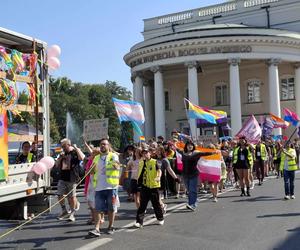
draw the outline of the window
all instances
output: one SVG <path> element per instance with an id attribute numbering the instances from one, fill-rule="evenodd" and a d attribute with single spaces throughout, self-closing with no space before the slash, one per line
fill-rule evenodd
<path id="1" fill-rule="evenodd" d="M 281 100 L 288 100 L 295 99 L 295 88 L 294 77 L 290 76 L 285 77 L 281 78 Z"/>
<path id="2" fill-rule="evenodd" d="M 248 103 L 253 103 L 260 102 L 261 100 L 260 95 L 260 91 L 261 81 L 256 79 L 252 80 L 249 80 L 247 83 Z"/>
<path id="3" fill-rule="evenodd" d="M 165 96 L 164 94 L 165 102 L 165 110 L 168 111 L 170 110 L 170 106 L 169 95 L 169 91 L 166 91 L 164 92 Z"/>
<path id="4" fill-rule="evenodd" d="M 227 84 L 223 83 L 219 84 L 218 83 L 215 87 L 215 105 L 217 106 L 228 105 L 228 89 Z"/>

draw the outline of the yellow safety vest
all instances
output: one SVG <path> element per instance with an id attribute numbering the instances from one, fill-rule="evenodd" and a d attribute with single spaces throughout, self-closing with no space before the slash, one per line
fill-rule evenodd
<path id="1" fill-rule="evenodd" d="M 277 150 L 275 146 L 273 148 L 273 160 L 277 160 Z"/>
<path id="2" fill-rule="evenodd" d="M 235 149 L 234 147 L 233 154 L 233 164 L 236 164 L 238 159 L 238 151 L 240 148 L 241 147 L 236 147 Z M 253 166 L 253 157 L 251 151 L 250 152 L 249 147 L 246 147 L 246 148 L 248 151 L 248 164 L 249 162 L 251 169 Z"/>
<path id="3" fill-rule="evenodd" d="M 109 152 L 107 155 L 105 163 L 106 169 L 106 182 L 110 185 L 115 188 L 116 187 L 119 185 L 120 170 L 113 167 L 113 153 Z M 93 177 L 93 185 L 95 189 L 97 185 L 98 173 L 98 165 L 101 155 L 97 155 L 94 159 L 92 165 L 95 165 L 95 171 Z"/>
<path id="4" fill-rule="evenodd" d="M 267 158 L 267 150 L 265 144 L 260 143 L 262 144 L 260 144 L 260 150 L 261 158 L 264 162 Z M 256 157 L 256 154 L 255 155 Z"/>
<path id="5" fill-rule="evenodd" d="M 31 163 L 33 159 L 33 154 L 32 153 L 28 153 L 27 158 L 27 163 Z"/>
<path id="6" fill-rule="evenodd" d="M 284 168 L 284 164 L 286 157 L 288 157 L 288 170 L 290 171 L 294 171 L 298 169 L 296 162 L 296 155 L 295 149 L 289 148 L 288 151 L 289 154 L 291 154 L 295 155 L 295 157 L 291 158 L 289 157 L 285 154 L 283 152 L 281 153 L 280 170 L 282 171 Z"/>
<path id="7" fill-rule="evenodd" d="M 146 169 L 144 173 L 146 176 L 147 177 L 143 179 L 143 186 L 144 186 L 151 189 L 160 187 L 160 181 L 157 181 L 155 180 L 157 176 L 156 161 L 155 159 L 151 159 L 147 161 L 146 162 Z M 139 167 L 138 178 L 139 178 L 142 172 L 144 164 L 144 162 L 142 159 L 139 163 Z M 143 178 L 142 176 L 141 178 Z"/>

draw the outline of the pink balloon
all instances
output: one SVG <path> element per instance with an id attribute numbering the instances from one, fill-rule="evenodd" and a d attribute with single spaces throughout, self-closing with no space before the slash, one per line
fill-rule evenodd
<path id="1" fill-rule="evenodd" d="M 47 62 L 50 69 L 55 70 L 59 68 L 60 66 L 60 62 L 58 58 L 54 57 L 49 57 L 48 60 L 48 62 Z"/>
<path id="2" fill-rule="evenodd" d="M 57 45 L 52 45 L 48 50 L 48 57 L 56 57 L 60 56 L 61 52 L 61 50 L 59 46 Z"/>
<path id="3" fill-rule="evenodd" d="M 32 171 L 38 175 L 41 175 L 47 171 L 47 166 L 42 162 L 38 162 L 33 166 Z"/>
<path id="4" fill-rule="evenodd" d="M 45 156 L 47 157 L 43 157 L 39 162 L 41 162 L 45 164 L 47 168 L 47 169 L 51 169 L 55 164 L 55 160 L 51 157 L 49 156 Z"/>

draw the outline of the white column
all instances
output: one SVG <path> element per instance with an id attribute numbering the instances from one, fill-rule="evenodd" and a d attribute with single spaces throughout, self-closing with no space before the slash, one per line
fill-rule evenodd
<path id="1" fill-rule="evenodd" d="M 296 107 L 296 112 L 299 116 L 300 114 L 300 62 L 299 62 L 294 65 L 295 67 L 295 91 Z"/>
<path id="2" fill-rule="evenodd" d="M 132 79 L 134 80 L 133 85 L 133 100 L 139 102 L 143 107 L 144 109 L 144 100 L 143 85 L 143 81 L 142 74 L 139 72 L 134 72 L 132 75 Z M 139 136 L 134 130 L 134 142 L 139 142 Z M 144 134 L 145 128 L 144 130 L 144 125 L 139 126 Z"/>
<path id="3" fill-rule="evenodd" d="M 199 105 L 198 83 L 197 71 L 197 67 L 198 63 L 195 61 L 189 61 L 191 62 L 186 62 L 185 65 L 188 69 L 188 89 L 189 99 L 193 104 L 198 105 Z M 197 135 L 197 131 L 196 120 L 194 119 L 190 119 L 189 122 L 191 131 L 190 132 L 193 139 L 194 140 L 196 140 Z"/>
<path id="4" fill-rule="evenodd" d="M 278 70 L 278 64 L 280 63 L 280 59 L 276 58 L 272 58 L 272 59 L 267 60 L 268 67 L 268 71 L 269 99 L 269 108 L 270 112 L 279 117 L 281 117 L 280 93 Z M 282 133 L 281 128 L 276 128 L 278 129 L 274 129 L 274 135 L 281 135 Z"/>
<path id="5" fill-rule="evenodd" d="M 165 124 L 165 106 L 164 91 L 163 74 L 162 76 L 161 68 L 157 66 L 151 68 L 151 70 L 154 74 L 154 78 L 155 104 L 155 133 L 156 137 L 158 136 L 162 136 L 166 139 L 166 134 L 165 129 L 166 131 Z"/>
<path id="6" fill-rule="evenodd" d="M 230 65 L 230 109 L 232 136 L 235 136 L 237 132 L 241 129 L 242 125 L 241 116 L 241 103 L 240 88 L 239 67 L 240 59 L 238 58 L 233 58 L 228 61 Z"/>
<path id="7" fill-rule="evenodd" d="M 146 85 L 144 86 L 145 90 L 145 135 L 147 139 L 154 137 L 155 134 L 154 129 L 154 117 L 153 113 L 154 109 L 154 102 L 153 104 L 154 94 L 153 85 L 148 81 Z"/>

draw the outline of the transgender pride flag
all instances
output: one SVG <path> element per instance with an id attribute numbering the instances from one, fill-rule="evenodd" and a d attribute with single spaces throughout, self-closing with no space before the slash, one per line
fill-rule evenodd
<path id="1" fill-rule="evenodd" d="M 199 176 L 202 182 L 206 181 L 213 182 L 219 182 L 221 178 L 221 154 L 219 153 L 217 154 L 215 154 L 207 156 L 201 157 L 199 161 L 197 166 L 199 171 Z"/>
<path id="2" fill-rule="evenodd" d="M 140 125 L 144 123 L 145 121 L 144 113 L 143 108 L 139 102 L 132 101 L 128 100 L 122 100 L 114 98 L 112 98 L 113 101 L 115 106 L 118 117 L 120 122 L 125 121 L 129 121 L 134 122 Z"/>

